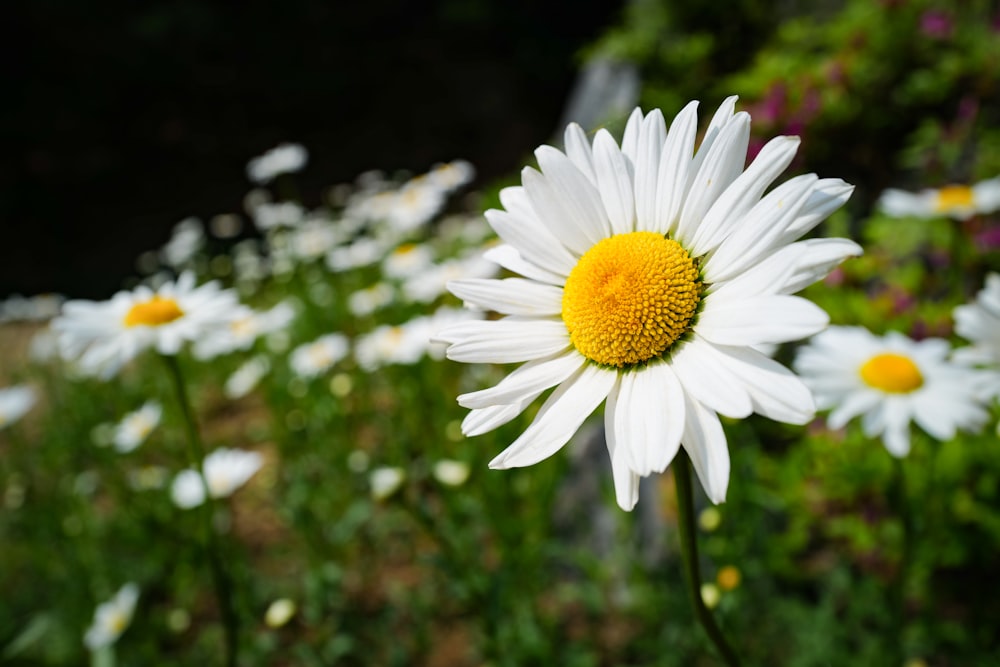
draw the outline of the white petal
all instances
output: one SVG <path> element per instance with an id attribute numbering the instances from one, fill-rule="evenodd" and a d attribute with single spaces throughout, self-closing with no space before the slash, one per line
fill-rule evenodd
<path id="1" fill-rule="evenodd" d="M 715 249 L 732 231 L 734 227 L 752 207 L 758 203 L 764 192 L 783 171 L 788 167 L 795 155 L 800 142 L 798 137 L 779 136 L 773 139 L 764 146 L 751 164 L 722 194 L 705 215 L 694 234 L 690 249 L 694 255 L 701 255 Z"/>
<path id="2" fill-rule="evenodd" d="M 583 422 L 604 400 L 615 384 L 617 373 L 588 364 L 572 377 L 561 384 L 544 403 L 532 423 L 521 436 L 489 464 L 491 468 L 506 468 L 532 465 L 552 455 L 568 442 Z"/>
<path id="3" fill-rule="evenodd" d="M 882 400 L 882 395 L 872 390 L 862 390 L 853 392 L 845 396 L 839 405 L 828 415 L 827 420 L 828 427 L 832 429 L 842 429 L 853 418 L 877 408 Z"/>
<path id="4" fill-rule="evenodd" d="M 906 456 L 910 450 L 909 413 L 906 409 L 903 401 L 888 400 L 883 403 L 882 417 L 884 421 L 883 441 L 889 453 L 898 458 Z"/>
<path id="5" fill-rule="evenodd" d="M 752 400 L 740 383 L 711 344 L 695 336 L 692 340 L 686 342 L 672 357 L 670 363 L 687 394 L 714 411 L 733 418 L 745 418 L 753 412 Z"/>
<path id="6" fill-rule="evenodd" d="M 656 209 L 659 163 L 666 139 L 665 122 L 662 113 L 659 109 L 654 109 L 644 120 L 641 127 L 638 150 L 635 160 L 635 171 L 633 175 L 635 204 L 636 229 L 648 231 L 659 230 L 656 226 Z M 666 233 L 666 226 L 661 230 Z"/>
<path id="7" fill-rule="evenodd" d="M 702 140 L 692 164 L 692 174 L 698 171 L 712 146 L 726 126 L 733 120 L 737 96 L 730 96 L 724 100 L 715 113 L 704 133 Z"/>
<path id="8" fill-rule="evenodd" d="M 597 181 L 590 144 L 584 131 L 581 126 L 574 122 L 569 124 L 564 133 L 564 147 L 567 155 L 573 163 L 588 179 L 592 183 L 596 185 Z"/>
<path id="9" fill-rule="evenodd" d="M 630 115 L 626 123 L 621 145 L 622 151 L 629 159 L 634 164 L 637 157 L 643 114 L 639 108 L 635 108 Z"/>
<path id="10" fill-rule="evenodd" d="M 447 284 L 448 289 L 457 297 L 479 308 L 505 314 L 537 316 L 556 315 L 561 314 L 563 290 L 558 287 L 518 278 L 498 279 L 467 279 L 451 281 Z"/>
<path id="11" fill-rule="evenodd" d="M 463 420 L 461 427 L 464 435 L 472 437 L 491 431 L 512 420 L 522 413 L 527 406 L 538 396 L 536 395 L 519 403 L 504 405 L 491 406 L 486 408 L 471 410 Z"/>
<path id="12" fill-rule="evenodd" d="M 497 321 L 480 321 L 461 324 L 464 335 L 448 347 L 446 355 L 450 360 L 472 363 L 515 363 L 552 355 L 570 347 L 569 336 L 563 323 L 555 320 L 531 320 L 508 317 Z M 438 336 L 448 336 L 456 326 L 445 330 Z"/>
<path id="13" fill-rule="evenodd" d="M 552 206 L 559 207 L 561 215 L 557 222 L 570 238 L 563 239 L 560 233 L 555 234 L 569 247 L 582 253 L 610 234 L 610 226 L 598 192 L 590 182 L 563 153 L 549 146 L 542 146 L 534 151 L 549 189 L 536 189 L 537 193 L 526 187 L 529 198 L 537 213 L 541 213 L 539 203 L 545 206 L 552 216 Z M 580 240 L 585 240 L 585 244 L 580 245 Z M 571 240 L 578 244 L 572 246 Z"/>
<path id="14" fill-rule="evenodd" d="M 684 424 L 684 389 L 667 363 L 653 363 L 642 369 L 622 374 L 613 406 L 610 396 L 606 410 L 614 413 L 614 435 L 624 461 L 632 471 L 644 476 L 654 472 L 663 472 L 677 453 Z"/>
<path id="15" fill-rule="evenodd" d="M 610 133 L 603 129 L 598 131 L 594 141 L 594 161 L 600 195 L 614 234 L 623 234 L 633 231 L 635 213 L 632 181 L 626 161 Z"/>
<path id="16" fill-rule="evenodd" d="M 777 187 L 752 208 L 732 232 L 704 264 L 705 277 L 708 282 L 717 282 L 732 279 L 759 261 L 775 248 L 785 244 L 781 239 L 789 226 L 797 217 L 814 189 L 817 179 L 813 173 L 793 178 Z"/>
<path id="17" fill-rule="evenodd" d="M 691 241 L 706 213 L 743 170 L 746 158 L 750 131 L 750 116 L 744 112 L 740 112 L 721 131 L 717 140 L 711 145 L 697 171 L 693 172 L 678 223 L 676 237 L 687 247 L 691 247 Z"/>
<path id="18" fill-rule="evenodd" d="M 714 350 L 719 354 L 726 366 L 741 382 L 750 396 L 754 411 L 769 418 L 782 422 L 802 425 L 810 421 L 815 415 L 815 405 L 812 394 L 800 378 L 779 363 L 752 349 L 741 347 L 715 346 Z"/>
<path id="19" fill-rule="evenodd" d="M 724 503 L 728 486 L 730 470 L 730 460 L 725 433 L 716 414 L 704 407 L 696 400 L 686 397 L 685 411 L 686 415 L 684 433 L 682 437 L 682 443 L 690 458 L 697 475 L 709 499 L 715 504 Z"/>
<path id="20" fill-rule="evenodd" d="M 605 438 L 612 466 L 612 472 L 617 503 L 624 511 L 631 511 L 638 501 L 640 478 L 627 464 L 621 446 L 617 441 L 615 435 L 615 414 L 614 403 L 617 399 L 619 384 L 617 382 L 608 395 L 605 411 Z"/>
<path id="21" fill-rule="evenodd" d="M 529 218 L 506 211 L 492 209 L 486 211 L 485 216 L 490 224 L 502 240 L 516 249 L 523 259 L 541 268 L 567 276 L 576 264 L 577 258 L 561 243 L 552 234 L 545 226 L 533 217 Z"/>
<path id="22" fill-rule="evenodd" d="M 484 408 L 492 405 L 517 403 L 532 395 L 537 396 L 543 391 L 564 381 L 576 372 L 586 363 L 586 359 L 574 351 L 528 362 L 513 371 L 494 387 L 460 395 L 457 402 L 462 406 L 468 408 Z"/>
<path id="23" fill-rule="evenodd" d="M 696 327 L 697 333 L 710 342 L 721 345 L 750 346 L 765 343 L 781 343 L 805 338 L 822 330 L 829 323 L 829 316 L 818 306 L 802 297 L 775 295 L 708 303 L 715 295 L 708 295 L 705 300 L 705 309 L 699 316 Z"/>
<path id="24" fill-rule="evenodd" d="M 850 197 L 854 190 L 854 186 L 836 178 L 828 178 L 818 180 L 814 191 L 809 198 L 797 217 L 789 226 L 781 241 L 786 243 L 798 239 L 843 205 Z"/>
<path id="25" fill-rule="evenodd" d="M 521 275 L 527 278 L 552 285 L 563 286 L 566 276 L 540 267 L 535 264 L 524 259 L 513 245 L 501 244 L 487 249 L 483 254 L 484 259 L 491 261 L 508 270 Z"/>
<path id="26" fill-rule="evenodd" d="M 786 247 L 791 248 L 799 248 L 803 251 L 797 254 L 794 271 L 779 290 L 790 295 L 825 277 L 844 260 L 850 257 L 857 257 L 863 255 L 863 249 L 856 243 L 848 239 L 840 238 L 820 238 L 801 241 Z"/>
<path id="27" fill-rule="evenodd" d="M 697 126 L 697 103 L 692 101 L 672 121 L 662 152 L 657 174 L 657 183 L 655 213 L 651 220 L 640 217 L 637 221 L 637 231 L 655 231 L 661 233 L 672 232 L 676 227 L 676 222 L 679 217 L 691 171 Z"/>

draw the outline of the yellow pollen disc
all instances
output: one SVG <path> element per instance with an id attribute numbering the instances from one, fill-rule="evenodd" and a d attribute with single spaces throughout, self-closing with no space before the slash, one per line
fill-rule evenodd
<path id="1" fill-rule="evenodd" d="M 134 304 L 124 318 L 124 324 L 129 327 L 140 326 L 159 326 L 173 321 L 183 316 L 183 312 L 175 300 L 154 295 L 150 300 Z"/>
<path id="2" fill-rule="evenodd" d="M 580 353 L 599 364 L 617 367 L 635 365 L 662 355 L 686 331 L 700 301 L 700 281 L 696 263 L 678 243 L 654 232 L 634 232 L 609 237 L 596 244 L 581 257 L 566 281 L 562 303 L 562 317 L 570 335 L 571 342 Z"/>
<path id="3" fill-rule="evenodd" d="M 967 186 L 953 185 L 944 187 L 938 190 L 935 207 L 938 212 L 943 212 L 957 209 L 972 208 L 974 201 L 974 197 L 972 189 Z"/>
<path id="4" fill-rule="evenodd" d="M 913 361 L 905 356 L 892 353 L 882 353 L 871 358 L 860 368 L 860 374 L 864 382 L 875 389 L 891 393 L 908 393 L 921 387 L 923 383 L 923 377 L 919 369 Z"/>

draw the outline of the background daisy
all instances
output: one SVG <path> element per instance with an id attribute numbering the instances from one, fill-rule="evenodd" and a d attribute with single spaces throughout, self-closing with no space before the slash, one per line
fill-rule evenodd
<path id="1" fill-rule="evenodd" d="M 951 439 L 959 430 L 972 432 L 980 430 L 988 419 L 982 386 L 991 379 L 991 375 L 949 361 L 951 348 L 947 340 L 931 338 L 916 342 L 897 332 L 890 332 L 881 338 L 861 327 L 832 327 L 817 335 L 798 352 L 793 366 L 815 395 L 818 408 L 831 411 L 827 418 L 827 425 L 833 429 L 843 428 L 852 418 L 861 417 L 863 431 L 868 438 L 880 437 L 890 453 L 897 457 L 905 456 L 910 450 L 910 423 L 914 422 L 934 438 L 943 441 Z"/>

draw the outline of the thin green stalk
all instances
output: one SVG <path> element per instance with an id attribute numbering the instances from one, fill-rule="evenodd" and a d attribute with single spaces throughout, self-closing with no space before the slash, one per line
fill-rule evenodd
<path id="1" fill-rule="evenodd" d="M 213 518 L 215 514 L 215 501 L 210 492 L 204 469 L 205 451 L 178 360 L 175 356 L 162 355 L 169 369 L 183 417 L 187 434 L 189 463 L 199 474 L 203 485 L 205 501 L 198 509 L 202 520 L 204 535 L 204 548 L 209 561 L 210 570 L 224 627 L 225 663 L 226 667 L 235 667 L 237 661 L 239 622 L 233 603 L 232 584 L 223 565 L 219 537 L 213 526 Z"/>
<path id="2" fill-rule="evenodd" d="M 909 506 L 904 469 L 904 463 L 902 459 L 893 457 L 894 473 L 894 499 L 895 511 L 901 522 L 903 531 L 901 556 L 895 579 L 890 587 L 894 611 L 895 633 L 899 646 L 901 658 L 905 660 L 905 652 L 904 633 L 906 622 L 906 586 L 912 559 L 913 541 L 913 518 Z"/>
<path id="3" fill-rule="evenodd" d="M 675 480 L 679 515 L 678 522 L 682 556 L 684 563 L 687 586 L 696 617 L 710 639 L 729 667 L 738 667 L 740 663 L 737 655 L 729 645 L 701 597 L 701 581 L 697 549 L 696 523 L 693 506 L 693 492 L 690 463 L 687 453 L 682 448 L 678 453 L 672 465 Z"/>

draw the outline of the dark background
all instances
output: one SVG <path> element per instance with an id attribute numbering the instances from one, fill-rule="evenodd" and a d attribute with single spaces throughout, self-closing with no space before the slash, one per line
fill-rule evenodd
<path id="1" fill-rule="evenodd" d="M 165 243 L 172 226 L 183 217 L 241 211 L 241 199 L 249 188 L 244 169 L 248 159 L 283 141 L 301 142 L 310 150 L 310 164 L 298 180 L 307 204 L 316 204 L 324 188 L 370 169 L 424 171 L 437 161 L 465 157 L 477 166 L 480 183 L 514 172 L 534 147 L 552 137 L 579 65 L 579 51 L 618 18 L 621 3 L 592 0 L 473 0 L 328 2 L 303 0 L 265 3 L 187 0 L 127 1 L 34 0 L 6 8 L 0 57 L 5 103 L 0 106 L 0 230 L 0 296 L 54 291 L 73 297 L 108 298 L 134 270 L 135 256 Z"/>

